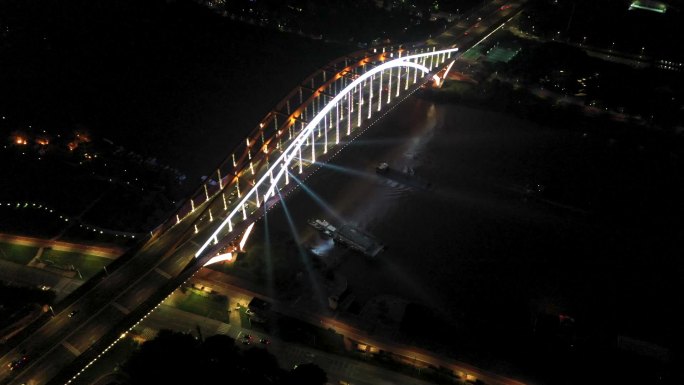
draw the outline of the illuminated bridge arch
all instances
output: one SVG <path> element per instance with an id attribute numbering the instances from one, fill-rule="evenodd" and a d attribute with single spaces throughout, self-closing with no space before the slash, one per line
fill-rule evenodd
<path id="1" fill-rule="evenodd" d="M 365 120 L 371 118 L 374 109 L 380 110 L 384 104 L 389 104 L 393 95 L 399 96 L 401 89 L 407 90 L 412 77 L 414 85 L 417 81 L 419 71 L 422 79 L 439 65 L 444 63 L 458 48 L 437 51 L 433 50 L 416 54 L 403 56 L 398 52 L 399 58 L 387 60 L 394 57 L 394 53 L 384 53 L 378 57 L 380 64 L 359 75 L 352 75 L 353 81 L 343 83 L 344 87 L 333 87 L 337 92 L 333 95 L 325 92 L 333 82 L 352 72 L 350 68 L 362 67 L 372 61 L 367 58 L 337 73 L 325 85 L 314 90 L 311 99 L 315 115 L 306 121 L 308 109 L 301 107 L 292 113 L 283 125 L 287 126 L 290 137 L 287 146 L 283 148 L 281 138 L 284 134 L 282 129 L 278 129 L 276 135 L 265 140 L 262 131 L 260 152 L 267 155 L 271 146 L 282 153 L 274 160 L 267 160 L 256 165 L 262 169 L 256 173 L 252 154 L 249 150 L 257 143 L 246 139 L 247 155 L 250 165 L 242 170 L 245 174 L 251 173 L 253 178 L 247 191 L 240 192 L 238 179 L 241 173 L 236 173 L 234 180 L 236 187 L 237 199 L 228 206 L 226 202 L 225 191 L 228 183 L 224 184 L 220 176 L 218 182 L 223 200 L 224 212 L 228 212 L 216 229 L 205 239 L 195 256 L 199 257 L 212 243 L 217 244 L 221 238 L 233 231 L 233 224 L 251 216 L 251 208 L 258 208 L 276 194 L 276 188 L 289 183 L 288 170 L 295 163 L 301 174 L 304 161 L 303 152 L 310 152 L 310 161 L 315 162 L 318 151 L 326 154 L 329 147 L 339 143 L 341 129 L 349 136 L 352 126 L 360 127 Z M 293 135 L 293 128 L 298 123 L 303 126 L 299 132 Z M 329 144 L 328 134 L 334 135 L 334 143 Z M 320 99 L 330 99 L 320 108 Z M 210 200 L 206 183 L 205 185 L 206 201 Z M 209 221 L 215 220 L 209 207 Z M 316 136 L 323 140 L 317 143 Z M 383 75 L 387 72 L 387 76 L 383 81 Z M 357 124 L 351 124 L 354 119 Z M 275 145 L 270 144 L 277 140 Z M 301 100 L 301 87 L 299 91 Z"/>
<path id="2" fill-rule="evenodd" d="M 232 231 L 232 223 L 234 218 L 242 213 L 245 220 L 247 216 L 245 208 L 249 201 L 263 202 L 275 195 L 275 189 L 283 177 L 287 178 L 287 170 L 296 157 L 299 161 L 298 166 L 302 168 L 302 147 L 309 146 L 312 154 L 311 158 L 314 162 L 316 155 L 315 131 L 321 123 L 333 109 L 339 109 L 339 103 L 345 99 L 350 100 L 347 96 L 351 93 L 361 89 L 359 86 L 379 73 L 392 68 L 401 67 L 413 68 L 424 73 L 429 73 L 430 69 L 423 65 L 409 61 L 408 57 L 388 61 L 368 71 L 348 85 L 321 109 L 311 120 L 255 184 L 241 199 L 226 218 L 206 241 L 197 252 L 195 256 L 200 256 L 212 241 L 217 242 L 220 233 L 228 224 Z M 267 192 L 260 198 L 260 187 Z M 323 127 L 327 136 L 329 127 Z M 339 138 L 339 123 L 336 134 Z M 372 104 L 368 109 L 372 113 Z M 358 115 L 363 111 L 360 108 Z M 380 92 L 380 98 L 382 98 L 382 92 Z M 323 150 L 327 153 L 327 147 Z M 324 146 L 329 142 L 326 140 Z"/>

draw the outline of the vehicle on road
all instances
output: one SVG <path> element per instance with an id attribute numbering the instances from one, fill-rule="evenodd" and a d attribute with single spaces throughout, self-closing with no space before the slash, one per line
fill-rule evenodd
<path id="1" fill-rule="evenodd" d="M 30 356 L 26 355 L 23 355 L 23 356 L 14 360 L 8 364 L 9 370 L 12 371 L 21 369 L 30 359 Z"/>
<path id="2" fill-rule="evenodd" d="M 74 316 L 80 312 L 80 310 L 75 310 L 71 311 L 68 315 L 69 318 L 73 318 Z"/>
<path id="3" fill-rule="evenodd" d="M 265 338 L 261 338 L 259 341 L 260 343 L 266 345 L 268 345 L 272 342 L 269 339 Z"/>

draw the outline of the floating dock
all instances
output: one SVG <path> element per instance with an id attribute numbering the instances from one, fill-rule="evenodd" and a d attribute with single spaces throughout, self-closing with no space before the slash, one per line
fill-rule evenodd
<path id="1" fill-rule="evenodd" d="M 324 220 L 317 219 L 315 220 L 309 220 L 308 224 L 329 237 L 332 237 L 335 242 L 346 246 L 353 250 L 360 252 L 366 256 L 374 258 L 384 249 L 384 245 L 381 243 L 372 235 L 355 226 L 347 224 L 337 228 Z"/>

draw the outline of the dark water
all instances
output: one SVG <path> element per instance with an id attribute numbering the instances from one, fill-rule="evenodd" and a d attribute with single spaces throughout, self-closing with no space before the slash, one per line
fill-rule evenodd
<path id="1" fill-rule="evenodd" d="M 677 198 L 682 189 L 680 160 L 671 148 L 649 137 L 586 127 L 580 130 L 543 127 L 502 114 L 454 105 L 437 105 L 413 97 L 343 150 L 333 161 L 308 180 L 307 184 L 346 221 L 355 222 L 381 239 L 388 247 L 375 263 L 357 254 L 317 241 L 305 224 L 306 218 L 336 218 L 302 191 L 288 201 L 288 206 L 308 242 L 318 245 L 325 254 L 342 258 L 338 273 L 345 276 L 360 303 L 380 294 L 394 295 L 432 307 L 441 319 L 453 326 L 444 341 L 484 352 L 478 358 L 501 355 L 510 358 L 530 350 L 533 321 L 538 314 L 568 314 L 576 320 L 575 334 L 581 346 L 609 348 L 620 333 L 670 346 L 681 336 L 674 315 L 681 301 L 675 293 L 682 291 L 676 272 L 682 269 L 677 257 L 682 243 L 681 206 Z M 380 161 L 422 183 L 414 186 L 375 175 L 374 168 Z M 527 190 L 538 183 L 544 186 L 543 192 L 532 193 Z"/>

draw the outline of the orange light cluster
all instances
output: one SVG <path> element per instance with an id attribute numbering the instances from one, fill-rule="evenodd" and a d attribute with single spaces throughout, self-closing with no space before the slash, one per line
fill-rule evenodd
<path id="1" fill-rule="evenodd" d="M 84 143 L 83 142 L 87 143 L 91 141 L 88 134 L 87 134 L 83 132 L 75 131 L 76 140 L 74 140 L 80 143 Z"/>
<path id="2" fill-rule="evenodd" d="M 78 131 L 74 131 L 75 137 L 75 139 L 67 144 L 68 149 L 71 151 L 75 150 L 81 143 L 88 143 L 91 141 L 89 135 L 86 133 Z"/>

